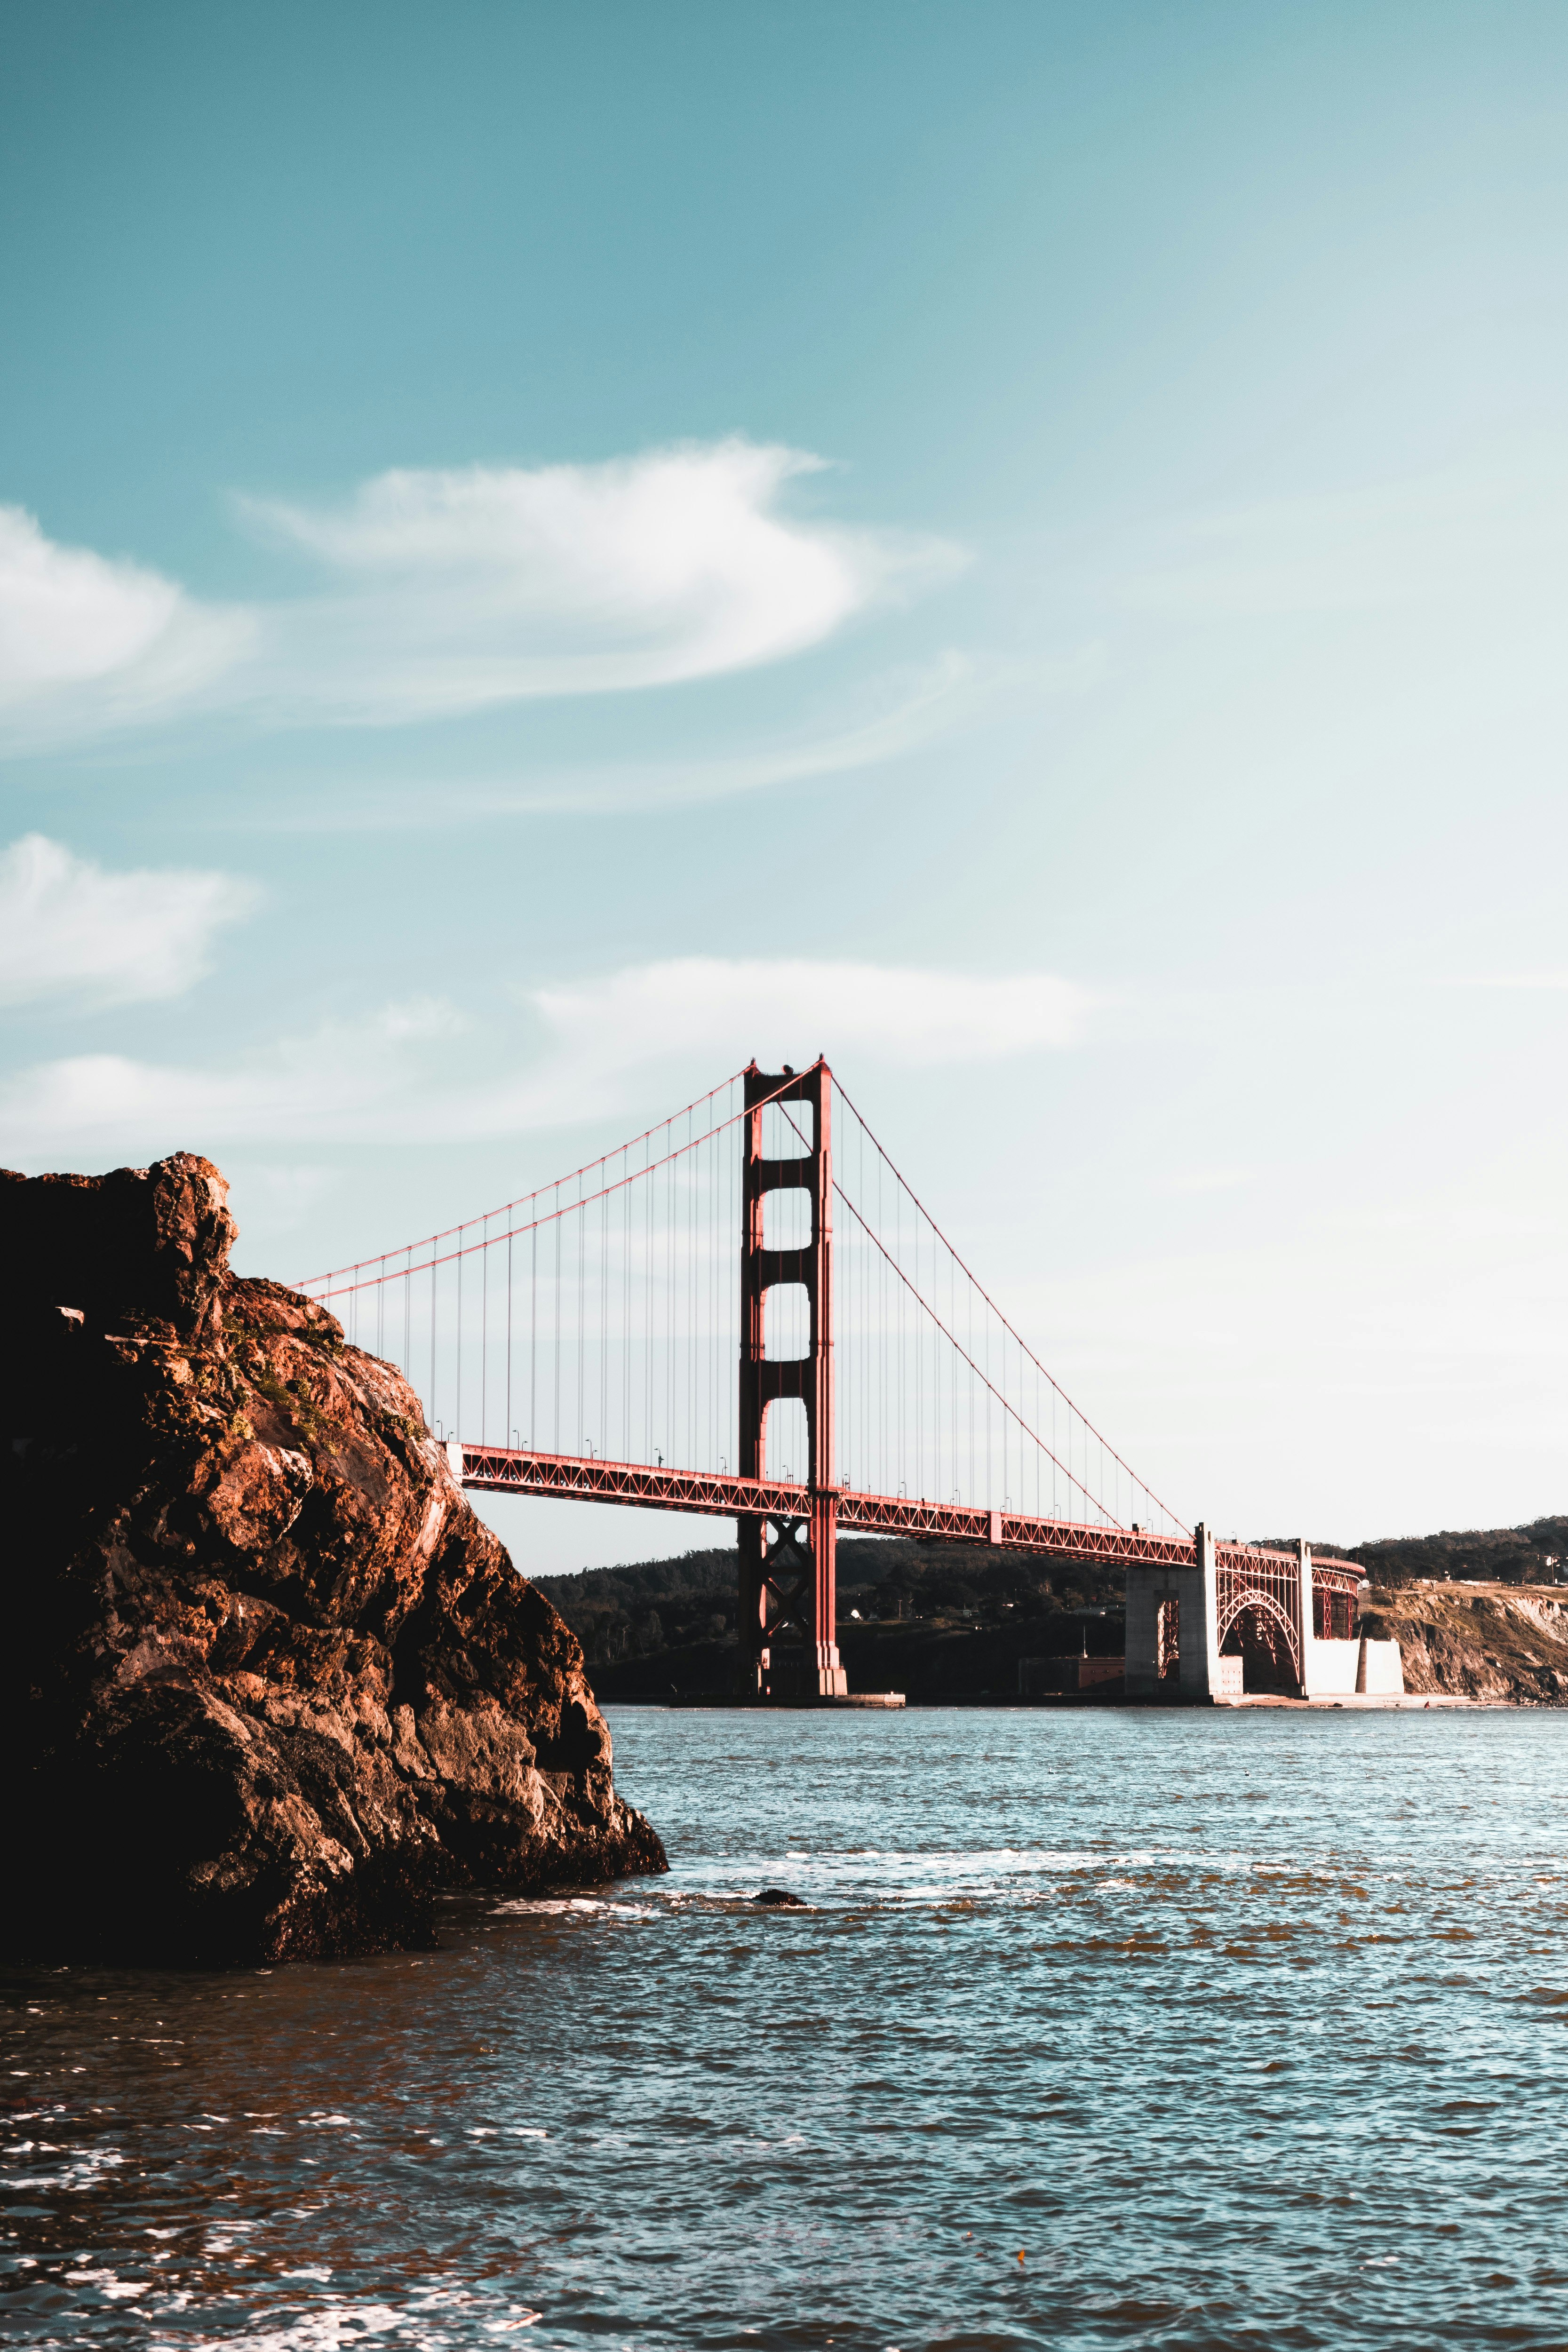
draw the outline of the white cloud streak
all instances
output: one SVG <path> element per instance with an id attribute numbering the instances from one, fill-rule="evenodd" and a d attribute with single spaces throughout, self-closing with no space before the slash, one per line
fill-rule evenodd
<path id="1" fill-rule="evenodd" d="M 785 516 L 778 507 L 785 484 L 820 466 L 800 452 L 736 439 L 591 467 L 388 473 L 364 485 L 348 506 L 332 511 L 247 501 L 251 519 L 338 576 L 333 596 L 271 621 L 283 670 L 297 691 L 331 715 L 375 724 L 476 710 L 530 697 L 623 690 L 722 674 L 776 660 L 820 642 L 875 599 L 952 563 L 952 550 Z"/>
<path id="2" fill-rule="evenodd" d="M 1562 541 L 1568 518 L 1568 484 L 1559 457 L 1542 452 L 1540 464 L 1500 472 L 1458 468 L 1352 488 L 1275 499 L 1239 508 L 1174 518 L 1124 546 L 1117 599 L 1130 608 L 1181 619 L 1235 621 L 1282 615 L 1367 614 L 1403 609 L 1429 616 L 1436 607 L 1457 603 L 1468 612 L 1483 598 L 1493 612 L 1562 606 Z"/>
<path id="3" fill-rule="evenodd" d="M 808 1062 L 816 1052 L 910 1069 L 965 1060 L 995 1060 L 1069 1046 L 1080 1037 L 1092 1000 L 1071 982 L 1039 973 L 990 978 L 863 964 L 691 958 L 629 969 L 590 982 L 530 991 L 523 1001 L 543 1032 L 542 1049 L 478 1082 L 454 1075 L 467 1023 L 452 1006 L 436 1001 L 390 1007 L 365 1023 L 332 1024 L 219 1070 L 161 1065 L 114 1055 L 75 1056 L 39 1066 L 0 1088 L 0 1122 L 7 1156 L 31 1165 L 112 1160 L 184 1147 L 213 1152 L 233 1145 L 382 1139 L 390 1143 L 495 1137 L 615 1116 L 640 1102 L 648 1069 L 695 1062 L 711 1079 L 748 1060 Z M 489 1040 L 475 1059 L 490 1070 L 504 1058 Z"/>
<path id="4" fill-rule="evenodd" d="M 829 1057 L 858 1055 L 907 1068 L 970 1060 L 993 1061 L 1078 1041 L 1090 1001 L 1074 983 L 1047 974 L 982 977 L 918 969 L 803 960 L 726 960 L 693 956 L 631 968 L 595 982 L 531 992 L 563 1066 L 605 1073 L 629 1071 L 675 1052 L 735 1064 L 755 1054 L 766 1067 L 788 1058 L 802 1066 L 824 1050 Z"/>
<path id="5" fill-rule="evenodd" d="M 0 1004 L 10 1005 L 64 998 L 96 1005 L 153 1001 L 181 994 L 206 971 L 216 933 L 250 910 L 258 895 L 251 886 L 219 873 L 168 869 L 110 873 L 39 834 L 21 837 L 0 856 Z"/>
<path id="6" fill-rule="evenodd" d="M 908 593 L 959 567 L 963 557 L 949 545 L 789 514 L 782 504 L 788 485 L 822 466 L 806 454 L 736 438 L 591 466 L 388 471 L 335 508 L 242 499 L 239 509 L 255 530 L 310 563 L 324 587 L 240 611 L 202 606 L 156 572 L 53 544 L 19 509 L 0 509 L 0 712 L 39 740 L 194 710 L 242 715 L 255 723 L 386 726 L 467 715 L 530 698 L 623 691 L 720 676 L 782 659 L 821 643 L 873 604 Z"/>
<path id="7" fill-rule="evenodd" d="M 628 764 L 565 773 L 519 793 L 510 804 L 521 811 L 589 812 L 694 804 L 869 768 L 917 751 L 960 719 L 985 690 L 972 659 L 951 649 L 879 713 L 808 740 L 719 759 Z"/>
<path id="8" fill-rule="evenodd" d="M 602 814 L 697 805 L 777 786 L 857 772 L 917 752 L 973 714 L 1001 679 L 994 665 L 985 669 L 954 648 L 926 667 L 883 682 L 879 704 L 863 698 L 858 714 L 837 726 L 731 756 L 613 761 L 555 769 L 507 781 L 455 784 L 447 779 L 384 785 L 352 795 L 307 794 L 293 804 L 275 797 L 242 819 L 244 830 L 310 835 L 444 828 L 456 821 L 535 814 Z"/>
<path id="9" fill-rule="evenodd" d="M 252 621 L 241 612 L 193 602 L 177 584 L 134 562 L 107 560 L 92 551 L 61 546 L 47 539 L 35 518 L 18 507 L 0 506 L 0 720 L 20 740 L 61 730 L 84 734 L 155 716 L 192 698 L 235 664 L 254 635 Z"/>
<path id="10" fill-rule="evenodd" d="M 1568 970 L 1548 970 L 1535 972 L 1521 972 L 1489 975 L 1473 975 L 1438 982 L 1440 986 L 1469 990 L 1538 992 L 1561 992 L 1568 990 Z"/>
<path id="11" fill-rule="evenodd" d="M 461 1033 L 462 1018 L 443 1002 L 390 1005 L 366 1022 L 325 1024 L 305 1038 L 286 1040 L 222 1068 L 162 1065 L 117 1055 L 76 1055 L 39 1065 L 0 1088 L 0 1127 L 8 1154 L 37 1163 L 41 1155 L 83 1153 L 111 1160 L 185 1148 L 205 1150 L 232 1144 L 384 1136 L 407 1140 L 420 1132 L 437 1088 L 425 1049 Z"/>

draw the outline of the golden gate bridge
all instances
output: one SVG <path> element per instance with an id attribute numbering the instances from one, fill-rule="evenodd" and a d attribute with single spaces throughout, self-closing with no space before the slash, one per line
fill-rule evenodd
<path id="1" fill-rule="evenodd" d="M 1351 1564 L 1215 1540 L 1179 1520 L 1067 1395 L 943 1234 L 822 1058 L 805 1070 L 764 1074 L 754 1063 L 628 1142 L 547 1185 L 415 1243 L 307 1279 L 298 1286 L 338 1315 L 352 1341 L 399 1364 L 467 1486 L 724 1517 L 736 1521 L 744 1678 L 760 1696 L 834 1698 L 847 1692 L 837 1640 L 836 1553 L 839 1533 L 897 1534 L 1068 1560 L 1121 1562 L 1129 1572 L 1129 1686 L 1218 1696 L 1226 1640 L 1265 1630 L 1305 1693 L 1317 1644 L 1350 1634 L 1359 1571 Z"/>

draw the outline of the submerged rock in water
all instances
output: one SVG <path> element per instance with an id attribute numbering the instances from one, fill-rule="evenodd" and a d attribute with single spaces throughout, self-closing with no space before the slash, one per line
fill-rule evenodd
<path id="1" fill-rule="evenodd" d="M 270 1281 L 236 1278 L 226 1265 L 236 1231 L 218 1170 L 184 1154 L 100 1178 L 0 1176 L 0 1505 L 5 1538 L 0 1575 L 0 1765 L 5 1772 L 0 1868 L 12 1953 L 214 1963 L 334 1957 L 428 1942 L 436 1892 L 475 1883 L 519 1891 L 667 1867 L 658 1836 L 613 1790 L 610 1737 L 590 1690 L 578 1642 L 468 1506 L 402 1375 L 344 1340 L 341 1326 L 315 1303 Z"/>
<path id="2" fill-rule="evenodd" d="M 756 1905 L 771 1907 L 805 1908 L 809 1906 L 801 1896 L 788 1890 L 776 1887 L 769 1887 L 759 1892 L 752 1899 Z"/>

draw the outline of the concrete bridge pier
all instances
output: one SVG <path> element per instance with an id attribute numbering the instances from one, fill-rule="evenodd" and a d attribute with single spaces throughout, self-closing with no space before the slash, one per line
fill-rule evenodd
<path id="1" fill-rule="evenodd" d="M 1221 1696 L 1221 1664 L 1218 1646 L 1215 1549 L 1213 1532 L 1201 1523 L 1194 1531 L 1194 1562 L 1189 1567 L 1129 1562 L 1126 1573 L 1126 1689 L 1129 1696 L 1165 1698 L 1173 1702 L 1208 1703 Z"/>
<path id="2" fill-rule="evenodd" d="M 1219 1654 L 1219 1603 L 1223 1597 L 1227 1623 L 1252 1623 L 1255 1636 L 1289 1643 L 1290 1696 L 1337 1701 L 1358 1695 L 1369 1670 L 1354 1622 L 1353 1585 L 1356 1572 L 1349 1562 L 1331 1559 L 1316 1572 L 1310 1545 L 1299 1539 L 1289 1551 L 1227 1545 L 1222 1581 L 1215 1537 L 1201 1523 L 1194 1533 L 1193 1561 L 1171 1567 L 1131 1561 L 1127 1569 L 1127 1695 L 1189 1703 L 1230 1702 L 1245 1696 L 1243 1658 Z M 1266 1687 L 1278 1688 L 1277 1664 Z"/>
<path id="3" fill-rule="evenodd" d="M 1299 1540 L 1296 1547 L 1300 1584 L 1300 1686 L 1302 1697 L 1341 1699 L 1356 1695 L 1363 1689 L 1363 1646 L 1352 1616 L 1348 1633 L 1336 1633 L 1331 1619 L 1325 1613 L 1326 1633 L 1317 1633 L 1312 1556 L 1308 1544 Z M 1323 1603 L 1326 1613 L 1331 1604 L 1326 1597 Z"/>

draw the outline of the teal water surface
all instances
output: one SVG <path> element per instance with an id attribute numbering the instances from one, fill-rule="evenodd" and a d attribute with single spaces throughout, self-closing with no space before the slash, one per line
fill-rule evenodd
<path id="1" fill-rule="evenodd" d="M 1568 2345 L 1568 2234 L 1563 2220 L 1568 2009 L 1568 1714 L 975 1710 L 769 1717 L 622 1709 L 613 1715 L 619 1785 L 667 1837 L 671 1875 L 575 1895 L 452 1909 L 439 1953 L 226 1977 L 42 1970 L 7 1975 L 3 2334 L 22 2345 L 174 2347 L 1013 2347 Z M 799 1893 L 809 1908 L 759 1910 L 750 1898 L 768 1885 Z"/>

